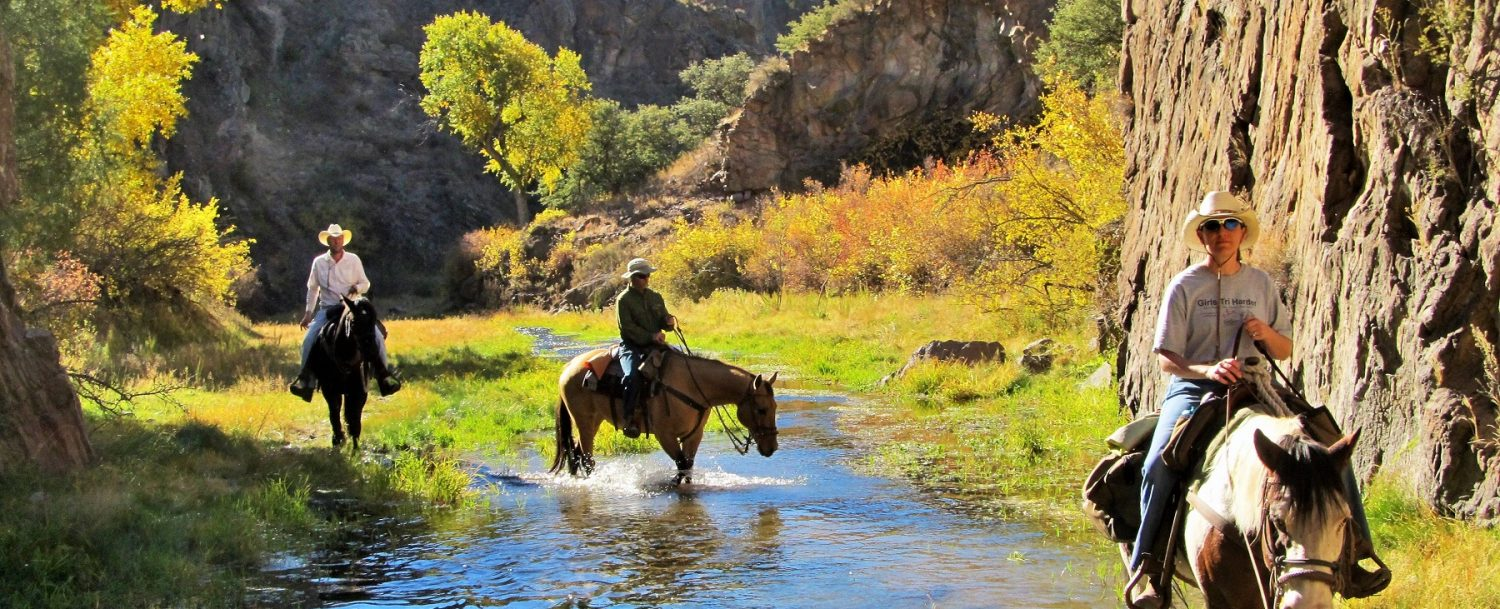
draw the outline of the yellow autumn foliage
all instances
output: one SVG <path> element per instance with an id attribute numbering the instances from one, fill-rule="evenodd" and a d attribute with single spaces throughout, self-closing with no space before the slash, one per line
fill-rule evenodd
<path id="1" fill-rule="evenodd" d="M 988 311 L 1021 306 L 1040 312 L 1060 313 L 1091 305 L 1112 274 L 1116 245 L 1111 228 L 1123 216 L 1123 139 L 1107 97 L 1089 97 L 1074 81 L 1055 80 L 1042 100 L 1044 111 L 1037 124 L 996 134 L 991 148 L 953 165 L 942 164 L 882 178 L 861 167 L 847 168 L 838 185 L 782 197 L 766 207 L 754 222 L 724 223 L 715 215 L 698 224 L 677 223 L 674 242 L 662 252 L 665 285 L 680 294 L 699 298 L 720 287 L 839 293 L 866 291 L 957 292 Z M 1002 122 L 994 116 L 976 115 L 975 125 L 988 130 Z"/>

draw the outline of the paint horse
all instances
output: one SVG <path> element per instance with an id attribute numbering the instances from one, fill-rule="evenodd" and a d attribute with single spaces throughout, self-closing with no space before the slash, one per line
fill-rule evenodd
<path id="1" fill-rule="evenodd" d="M 1221 449 L 1207 457 L 1194 473 L 1188 488 L 1197 488 L 1187 497 L 1191 508 L 1185 516 L 1177 565 L 1187 561 L 1194 581 L 1203 592 L 1209 609 L 1332 609 L 1334 593 L 1342 588 L 1341 559 L 1353 549 L 1352 515 L 1340 474 L 1349 464 L 1358 435 L 1357 431 L 1327 446 L 1312 439 L 1299 418 L 1247 413 L 1231 424 Z"/>
<path id="2" fill-rule="evenodd" d="M 309 367 L 316 378 L 322 394 L 327 404 L 334 447 L 341 446 L 345 441 L 344 427 L 340 421 L 340 411 L 354 449 L 358 449 L 361 430 L 361 415 L 368 398 L 367 386 L 373 365 L 378 365 L 380 356 L 374 333 L 381 331 L 376 311 L 368 299 L 361 296 L 356 298 L 342 297 L 343 309 L 333 320 L 322 328 L 309 356 Z"/>
<path id="3" fill-rule="evenodd" d="M 754 444 L 761 455 L 769 457 L 777 450 L 776 405 L 773 387 L 776 375 L 768 379 L 719 361 L 663 349 L 647 359 L 660 362 L 643 382 L 659 383 L 659 391 L 652 395 L 644 390 L 640 399 L 647 423 L 643 430 L 655 436 L 660 446 L 677 466 L 676 483 L 690 482 L 695 457 L 709 416 L 714 407 L 731 404 L 736 406 L 735 416 L 748 432 L 746 442 Z M 600 348 L 575 357 L 564 367 L 559 380 L 560 397 L 556 413 L 556 451 L 550 472 L 558 474 L 565 466 L 570 475 L 590 475 L 595 465 L 593 454 L 594 439 L 601 424 L 606 420 L 619 430 L 626 426 L 615 406 L 619 399 L 584 386 L 583 379 L 589 368 L 588 363 L 606 352 Z"/>

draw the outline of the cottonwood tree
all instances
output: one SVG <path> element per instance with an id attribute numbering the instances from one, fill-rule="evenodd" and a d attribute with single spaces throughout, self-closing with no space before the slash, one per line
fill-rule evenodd
<path id="1" fill-rule="evenodd" d="M 526 224 L 530 218 L 525 192 L 535 184 L 550 191 L 568 168 L 577 160 L 579 149 L 590 132 L 590 111 L 585 95 L 591 89 L 576 53 L 561 48 L 554 57 L 502 22 L 493 22 L 482 14 L 463 11 L 438 17 L 425 28 L 427 38 L 419 55 L 420 78 L 428 92 L 420 103 L 426 113 L 487 159 L 486 167 L 514 192 L 518 224 Z"/>
<path id="2" fill-rule="evenodd" d="M 19 464 L 28 463 L 50 470 L 70 469 L 87 463 L 94 454 L 85 429 L 79 400 L 60 364 L 55 344 L 48 333 L 26 329 L 16 312 L 14 293 L 5 270 L 4 257 L 0 255 L 0 470 L 10 469 Z M 8 37 L 4 25 L 0 23 L 0 213 L 7 213 L 18 197 L 17 164 L 14 105 L 15 77 Z"/>

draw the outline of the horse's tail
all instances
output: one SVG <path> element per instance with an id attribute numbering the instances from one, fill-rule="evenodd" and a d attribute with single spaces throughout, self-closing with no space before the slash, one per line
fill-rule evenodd
<path id="1" fill-rule="evenodd" d="M 555 429 L 556 427 L 556 448 L 553 462 L 548 473 L 556 474 L 560 472 L 566 463 L 569 475 L 576 475 L 577 469 L 579 448 L 574 440 L 572 418 L 563 399 L 560 398 L 557 407 Z"/>

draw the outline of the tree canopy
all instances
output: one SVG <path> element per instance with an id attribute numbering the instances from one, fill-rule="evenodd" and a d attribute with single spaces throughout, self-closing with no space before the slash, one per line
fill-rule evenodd
<path id="1" fill-rule="evenodd" d="M 517 193 L 517 217 L 522 225 L 530 219 L 523 193 L 535 184 L 550 191 L 561 177 L 564 169 L 576 162 L 582 142 L 589 136 L 591 113 L 585 95 L 591 89 L 576 52 L 561 48 L 554 57 L 502 22 L 494 22 L 480 13 L 462 11 L 438 17 L 424 29 L 427 37 L 420 54 L 421 81 L 428 92 L 420 102 L 423 110 L 460 138 L 466 146 L 486 156 L 486 169 L 498 175 L 504 184 Z"/>

